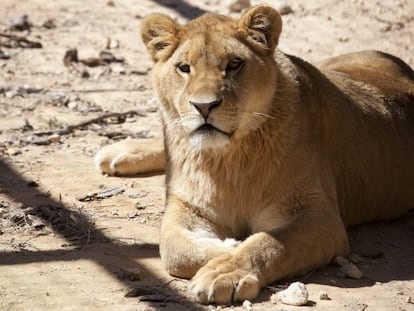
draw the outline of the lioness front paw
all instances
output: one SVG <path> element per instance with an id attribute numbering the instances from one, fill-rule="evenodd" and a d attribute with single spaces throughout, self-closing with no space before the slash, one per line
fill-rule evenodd
<path id="1" fill-rule="evenodd" d="M 165 164 L 165 159 L 162 139 L 144 139 L 140 140 L 126 139 L 126 140 L 104 147 L 95 155 L 95 163 L 98 170 L 109 175 L 132 175 L 140 173 L 153 172 L 164 170 Z"/>
<path id="2" fill-rule="evenodd" d="M 190 291 L 195 297 L 197 301 L 203 304 L 215 303 L 220 304 L 230 304 L 234 302 L 254 299 L 258 294 L 260 290 L 259 280 L 255 274 L 246 270 L 241 269 L 239 259 L 230 254 L 226 254 L 213 259 L 200 269 L 193 278 L 190 283 Z"/>

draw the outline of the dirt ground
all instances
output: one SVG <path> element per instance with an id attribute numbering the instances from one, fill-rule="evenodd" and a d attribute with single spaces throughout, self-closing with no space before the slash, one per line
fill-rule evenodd
<path id="1" fill-rule="evenodd" d="M 161 136 L 156 99 L 150 80 L 151 63 L 139 38 L 139 28 L 142 17 L 150 12 L 164 12 L 183 22 L 208 10 L 227 14 L 228 2 L 216 0 L 193 1 L 173 0 L 96 0 L 92 1 L 72 0 L 2 0 L 0 7 L 0 310 L 248 310 L 241 305 L 229 307 L 201 306 L 192 302 L 186 291 L 187 281 L 172 278 L 163 270 L 158 254 L 158 231 L 164 203 L 164 174 L 157 174 L 127 178 L 105 177 L 94 169 L 93 156 L 100 147 L 127 137 L 143 138 Z M 326 310 L 414 310 L 414 213 L 394 222 L 368 225 L 349 229 L 352 251 L 363 260 L 357 264 L 364 277 L 358 280 L 342 277 L 337 266 L 331 265 L 298 279 L 306 284 L 311 302 L 302 308 L 270 303 L 270 295 L 293 280 L 274 284 L 264 289 L 252 306 L 253 310 L 290 310 L 299 309 Z M 284 28 L 280 43 L 282 50 L 312 62 L 342 53 L 365 49 L 376 49 L 395 54 L 414 67 L 414 0 L 352 1 L 329 0 L 309 1 L 287 1 L 293 12 L 283 16 Z M 63 60 L 66 52 L 76 47 L 78 60 L 73 55 Z M 325 291 L 331 300 L 320 300 L 320 291 Z"/>

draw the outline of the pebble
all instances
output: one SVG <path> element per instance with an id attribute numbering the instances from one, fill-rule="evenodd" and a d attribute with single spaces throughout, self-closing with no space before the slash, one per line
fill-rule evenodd
<path id="1" fill-rule="evenodd" d="M 289 14 L 293 12 L 292 8 L 287 3 L 283 2 L 279 2 L 274 5 L 275 8 L 279 11 L 280 15 L 285 15 Z"/>
<path id="2" fill-rule="evenodd" d="M 249 300 L 245 300 L 242 305 L 245 310 L 250 311 L 253 309 L 252 304 Z"/>
<path id="3" fill-rule="evenodd" d="M 54 19 L 49 19 L 45 21 L 42 25 L 42 27 L 46 28 L 47 29 L 55 29 L 57 27 Z"/>
<path id="4" fill-rule="evenodd" d="M 137 212 L 133 211 L 131 211 L 126 214 L 127 218 L 135 218 L 137 216 Z"/>
<path id="5" fill-rule="evenodd" d="M 30 140 L 31 143 L 37 145 L 49 145 L 50 143 L 50 142 L 47 137 L 43 137 L 43 136 L 40 137 L 36 136 L 32 136 Z"/>
<path id="6" fill-rule="evenodd" d="M 0 59 L 1 59 L 5 60 L 10 59 L 10 55 L 6 52 L 2 50 L 0 50 Z"/>
<path id="7" fill-rule="evenodd" d="M 237 0 L 235 1 L 229 5 L 229 11 L 231 12 L 238 13 L 247 8 L 251 6 L 250 0 Z"/>
<path id="8" fill-rule="evenodd" d="M 349 261 L 345 258 L 341 256 L 337 256 L 333 259 L 333 263 L 336 264 L 336 265 L 341 267 L 345 265 L 349 264 Z"/>
<path id="9" fill-rule="evenodd" d="M 61 137 L 60 135 L 55 133 L 56 134 L 53 134 L 49 136 L 48 137 L 49 142 L 54 143 L 59 143 L 61 141 Z"/>
<path id="10" fill-rule="evenodd" d="M 25 14 L 23 15 L 14 17 L 11 19 L 9 29 L 13 31 L 20 31 L 31 30 L 29 29 L 33 26 L 32 24 L 29 20 L 29 18 L 27 14 Z"/>
<path id="11" fill-rule="evenodd" d="M 14 90 L 11 90 L 6 92 L 5 93 L 5 97 L 9 99 L 13 98 L 18 95 L 16 94 L 18 93 Z"/>
<path id="12" fill-rule="evenodd" d="M 111 66 L 111 71 L 116 74 L 122 75 L 126 74 L 126 68 L 125 70 L 124 66 L 117 64 L 115 64 Z"/>
<path id="13" fill-rule="evenodd" d="M 362 258 L 358 255 L 353 253 L 348 256 L 349 261 L 355 264 L 357 264 L 361 262 L 362 260 Z"/>
<path id="14" fill-rule="evenodd" d="M 76 109 L 78 105 L 79 104 L 75 101 L 72 101 L 68 103 L 68 108 L 72 109 Z"/>
<path id="15" fill-rule="evenodd" d="M 22 152 L 21 150 L 12 148 L 7 148 L 9 149 L 6 149 L 5 153 L 10 156 L 13 156 L 21 154 Z"/>
<path id="16" fill-rule="evenodd" d="M 331 299 L 328 295 L 326 291 L 320 291 L 319 294 L 319 299 L 322 300 L 331 300 Z"/>
<path id="17" fill-rule="evenodd" d="M 290 305 L 299 306 L 307 304 L 308 300 L 308 292 L 304 284 L 300 282 L 294 282 L 286 289 L 276 293 L 271 296 L 271 300 L 273 303 L 277 303 L 279 301 L 284 304 Z"/>
<path id="18" fill-rule="evenodd" d="M 85 69 L 85 71 L 84 69 L 81 73 L 81 77 L 86 79 L 87 78 L 91 77 L 90 76 L 89 72 Z"/>
<path id="19" fill-rule="evenodd" d="M 359 279 L 363 277 L 362 273 L 354 264 L 350 263 L 349 264 L 343 265 L 340 269 L 340 271 L 344 273 L 347 277 L 355 279 Z"/>

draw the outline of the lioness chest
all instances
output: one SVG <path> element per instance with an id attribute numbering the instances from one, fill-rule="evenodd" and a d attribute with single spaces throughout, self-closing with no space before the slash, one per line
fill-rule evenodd
<path id="1" fill-rule="evenodd" d="M 285 166 L 276 155 L 272 153 L 272 148 L 259 148 L 251 144 L 246 155 L 246 149 L 239 146 L 234 153 L 211 155 L 207 157 L 188 157 L 183 161 L 171 162 L 171 178 L 169 182 L 170 193 L 176 196 L 193 208 L 195 212 L 215 224 L 224 236 L 243 238 L 253 233 L 281 226 L 289 221 L 292 215 L 301 206 L 295 206 L 296 202 L 304 200 L 306 196 L 316 196 L 315 192 L 308 187 L 310 173 L 307 169 L 296 170 L 296 163 L 303 161 L 302 157 L 305 153 L 298 152 L 291 156 L 291 166 Z"/>

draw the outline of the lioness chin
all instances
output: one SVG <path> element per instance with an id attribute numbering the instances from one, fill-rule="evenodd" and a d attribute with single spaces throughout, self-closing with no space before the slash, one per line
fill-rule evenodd
<path id="1" fill-rule="evenodd" d="M 238 19 L 208 13 L 182 26 L 167 16 L 156 14 L 148 16 L 142 23 L 142 38 L 154 62 L 153 81 L 161 103 L 165 149 L 156 141 L 144 142 L 143 148 L 134 139 L 103 148 L 95 158 L 101 170 L 110 174 L 131 174 L 148 170 L 162 169 L 166 161 L 167 186 L 166 209 L 161 228 L 160 254 L 163 262 L 170 275 L 191 279 L 190 290 L 200 303 L 227 303 L 255 298 L 263 285 L 328 264 L 334 256 L 348 254 L 346 226 L 394 218 L 414 207 L 414 73 L 404 62 L 390 55 L 374 51 L 349 54 L 327 60 L 316 67 L 276 49 L 282 26 L 278 12 L 270 7 L 258 6 L 248 10 Z"/>

